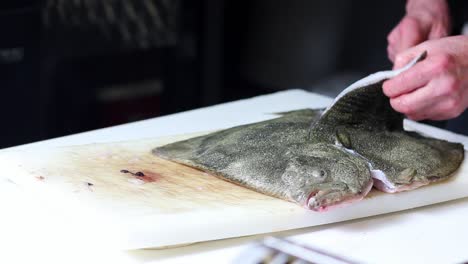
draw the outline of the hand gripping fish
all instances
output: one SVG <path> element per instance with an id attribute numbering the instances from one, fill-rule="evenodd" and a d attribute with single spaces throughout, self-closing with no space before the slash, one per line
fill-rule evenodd
<path id="1" fill-rule="evenodd" d="M 341 147 L 353 155 L 360 156 L 368 162 L 374 182 L 374 186 L 382 191 L 392 193 L 416 188 L 449 177 L 461 164 L 464 154 L 463 145 L 456 143 L 452 143 L 436 139 L 424 137 L 418 134 L 404 131 L 403 126 L 403 115 L 393 110 L 388 99 L 382 92 L 382 82 L 403 72 L 427 56 L 425 51 L 403 68 L 395 71 L 383 71 L 369 76 L 355 83 L 339 94 L 331 105 L 324 111 L 319 119 L 313 121 L 310 132 L 312 141 L 333 143 Z"/>

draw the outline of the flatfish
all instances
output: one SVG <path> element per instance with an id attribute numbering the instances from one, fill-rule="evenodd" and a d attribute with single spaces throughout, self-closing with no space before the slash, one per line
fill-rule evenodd
<path id="1" fill-rule="evenodd" d="M 276 197 L 297 203 L 312 210 L 322 211 L 334 206 L 360 200 L 369 192 L 373 183 L 367 161 L 344 150 L 340 147 L 333 144 L 323 143 L 314 143 L 307 139 L 307 134 L 310 122 L 320 116 L 321 110 L 305 110 L 283 113 L 281 117 L 257 123 L 239 126 L 216 132 L 207 135 L 173 143 L 154 149 L 153 153 L 160 157 L 204 170 L 224 179 L 248 188 Z"/>
<path id="2" fill-rule="evenodd" d="M 345 89 L 328 108 L 320 110 L 305 109 L 283 113 L 277 118 L 261 122 L 239 126 L 155 148 L 152 152 L 159 157 L 204 170 L 233 183 L 276 197 L 297 203 L 309 209 L 323 211 L 335 206 L 358 201 L 365 197 L 373 186 L 385 192 L 396 192 L 413 189 L 430 183 L 448 178 L 460 165 L 464 157 L 463 145 L 423 136 L 403 130 L 403 116 L 392 109 L 382 90 L 383 81 L 400 73 L 425 57 L 424 53 L 400 70 L 379 72 L 357 82 Z"/>
<path id="3" fill-rule="evenodd" d="M 335 99 L 334 103 L 325 110 L 320 117 L 312 122 L 311 140 L 315 142 L 326 142 L 341 146 L 351 153 L 368 161 L 374 181 L 374 186 L 382 191 L 392 193 L 412 189 L 448 178 L 460 165 L 464 157 L 463 145 L 427 137 L 411 132 L 403 131 L 403 115 L 393 110 L 387 97 L 383 94 L 382 87 L 383 81 L 394 76 L 407 69 L 426 56 L 424 52 L 401 70 L 381 72 L 370 76 L 349 87 Z"/>

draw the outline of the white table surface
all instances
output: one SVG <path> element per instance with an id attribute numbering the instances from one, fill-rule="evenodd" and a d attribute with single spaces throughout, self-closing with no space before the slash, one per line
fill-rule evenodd
<path id="1" fill-rule="evenodd" d="M 461 263 L 468 260 L 468 198 L 458 200 L 406 211 L 356 220 L 278 233 L 269 235 L 285 237 L 340 255 L 361 263 Z M 247 237 L 200 243 L 174 249 L 121 251 L 93 243 L 93 234 L 75 234 L 67 224 L 56 217 L 44 214 L 39 206 L 33 206 L 15 193 L 6 191 L 0 188 L 0 208 L 4 213 L 0 220 L 0 263 L 210 263 L 229 263 L 239 254 L 263 236 Z M 10 149 L 27 149 L 85 144 L 103 142 L 123 141 L 210 130 L 263 120 L 274 116 L 265 113 L 271 113 L 309 107 L 325 107 L 332 99 L 298 90 L 291 90 L 277 93 L 142 121 L 78 134 L 16 147 Z M 449 138 L 468 143 L 468 137 L 453 135 Z"/>

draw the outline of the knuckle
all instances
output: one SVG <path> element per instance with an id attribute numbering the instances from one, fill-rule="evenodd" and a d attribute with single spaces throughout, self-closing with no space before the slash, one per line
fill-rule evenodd
<path id="1" fill-rule="evenodd" d="M 459 81 L 455 76 L 451 75 L 446 78 L 446 90 L 451 94 L 457 91 L 460 86 L 460 82 Z"/>
<path id="2" fill-rule="evenodd" d="M 405 19 L 406 25 L 408 26 L 415 27 L 413 28 L 419 27 L 419 23 L 420 24 L 418 19 L 414 17 L 410 16 L 406 16 Z"/>
<path id="3" fill-rule="evenodd" d="M 442 73 L 446 72 L 451 68 L 454 63 L 454 57 L 449 54 L 442 54 L 435 59 L 434 64 L 434 68 L 437 74 L 438 73 Z"/>
<path id="4" fill-rule="evenodd" d="M 415 32 L 419 27 L 419 21 L 415 18 L 411 16 L 405 16 L 401 21 L 399 25 L 399 27 L 406 31 Z"/>
<path id="5" fill-rule="evenodd" d="M 451 98 L 447 99 L 447 110 L 451 112 L 457 112 L 459 107 L 460 101 L 461 100 L 457 97 L 449 97 Z"/>
<path id="6" fill-rule="evenodd" d="M 398 65 L 403 65 L 406 60 L 406 56 L 399 54 L 397 55 L 396 55 L 395 59 L 395 63 L 400 64 Z"/>
<path id="7" fill-rule="evenodd" d="M 460 81 L 454 76 L 452 75 L 450 75 L 446 77 L 445 80 L 441 86 L 439 87 L 437 95 L 440 96 L 451 96 L 456 93 L 459 89 L 460 85 Z"/>

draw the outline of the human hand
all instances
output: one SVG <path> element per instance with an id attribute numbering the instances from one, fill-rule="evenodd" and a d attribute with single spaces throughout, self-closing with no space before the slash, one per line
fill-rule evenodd
<path id="1" fill-rule="evenodd" d="M 383 93 L 390 98 L 391 105 L 395 110 L 404 114 L 409 118 L 415 120 L 431 119 L 432 120 L 444 120 L 456 117 L 462 113 L 468 106 L 468 36 L 455 36 L 434 40 L 426 41 L 397 55 L 395 61 L 395 68 L 400 68 L 406 64 L 416 56 L 426 50 L 428 55 L 426 59 L 416 64 L 411 68 L 397 76 L 383 83 Z"/>
<path id="2" fill-rule="evenodd" d="M 446 0 L 408 0 L 406 7 L 406 14 L 396 27 L 391 31 L 387 38 L 388 43 L 387 52 L 390 60 L 394 62 L 396 54 L 427 40 L 436 39 L 448 36 L 450 32 L 450 17 L 448 5 Z"/>

